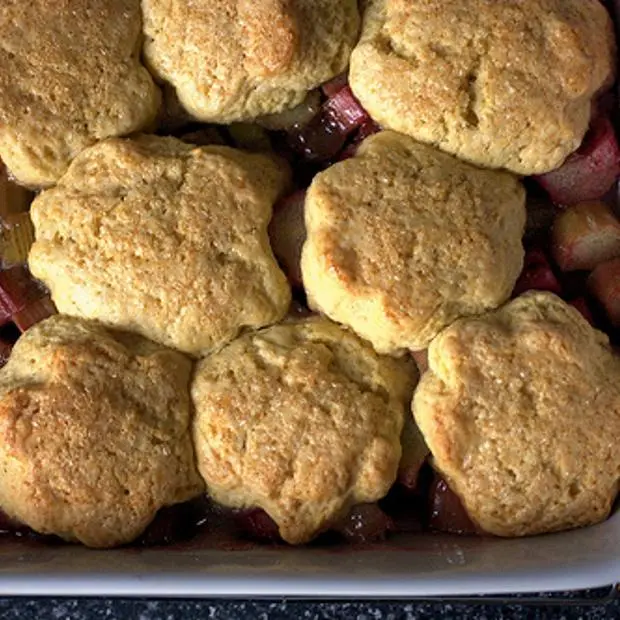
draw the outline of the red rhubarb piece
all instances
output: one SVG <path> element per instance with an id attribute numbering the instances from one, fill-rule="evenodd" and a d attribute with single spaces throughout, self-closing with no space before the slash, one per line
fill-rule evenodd
<path id="1" fill-rule="evenodd" d="M 447 482 L 440 474 L 436 473 L 429 494 L 429 527 L 435 530 L 448 533 L 461 534 L 481 534 L 483 533 L 472 521 L 458 496 L 451 490 Z"/>
<path id="2" fill-rule="evenodd" d="M 333 160 L 342 149 L 351 133 L 362 126 L 371 119 L 353 94 L 349 87 L 345 86 L 333 96 L 324 103 L 320 113 L 306 125 L 289 132 L 289 143 L 291 148 L 309 161 L 324 161 Z"/>
<path id="3" fill-rule="evenodd" d="M 351 543 L 368 543 L 382 541 L 386 538 L 388 533 L 394 529 L 393 521 L 385 514 L 377 504 L 360 504 L 353 507 L 346 517 L 339 522 L 333 529 L 343 535 L 346 540 Z"/>
<path id="4" fill-rule="evenodd" d="M 515 286 L 513 293 L 515 297 L 527 291 L 532 290 L 548 291 L 560 295 L 562 291 L 561 285 L 552 270 L 548 260 L 543 251 L 537 248 L 526 253 L 524 261 L 524 268 Z"/>
<path id="5" fill-rule="evenodd" d="M 419 351 L 411 351 L 411 355 L 416 363 L 420 375 L 424 373 L 428 368 L 428 353 L 427 349 Z"/>
<path id="6" fill-rule="evenodd" d="M 12 267 L 12 268 L 0 271 L 0 325 L 5 323 L 11 320 L 12 316 L 25 308 L 28 304 L 41 297 L 44 293 L 39 285 L 30 276 L 27 270 L 23 266 Z"/>
<path id="7" fill-rule="evenodd" d="M 402 453 L 401 460 L 399 464 L 398 477 L 399 483 L 405 487 L 412 490 L 417 487 L 420 472 L 430 453 L 421 433 L 409 412 L 406 417 L 401 437 Z"/>
<path id="8" fill-rule="evenodd" d="M 615 216 L 607 205 L 601 202 L 588 202 L 575 205 L 558 214 L 554 222 L 552 233 L 551 251 L 556 262 L 562 271 L 590 270 L 600 263 L 620 256 L 620 222 Z"/>
<path id="9" fill-rule="evenodd" d="M 582 316 L 592 325 L 595 326 L 594 318 L 587 302 L 584 297 L 579 297 L 568 302 L 572 306 L 579 311 Z"/>
<path id="10" fill-rule="evenodd" d="M 355 142 L 360 143 L 368 137 L 372 135 L 381 131 L 381 127 L 371 119 L 368 119 L 361 125 L 355 137 Z"/>
<path id="11" fill-rule="evenodd" d="M 338 156 L 337 161 L 343 161 L 354 156 L 362 142 L 368 137 L 380 131 L 381 129 L 374 121 L 370 120 L 364 122 L 355 135 L 352 142 L 345 147 Z"/>
<path id="12" fill-rule="evenodd" d="M 13 321 L 20 331 L 24 332 L 32 326 L 57 313 L 57 309 L 49 296 L 44 296 L 30 303 L 13 315 Z"/>
<path id="13" fill-rule="evenodd" d="M 326 97 L 330 98 L 337 94 L 341 90 L 348 85 L 348 74 L 345 72 L 335 77 L 322 85 L 321 88 Z"/>
<path id="14" fill-rule="evenodd" d="M 605 117 L 598 117 L 594 121 L 579 150 L 570 156 L 560 168 L 543 175 L 536 177 L 541 186 L 547 191 L 554 202 L 561 205 L 570 205 L 586 201 L 599 199 L 605 195 L 620 175 L 620 149 L 610 120 Z"/>
<path id="15" fill-rule="evenodd" d="M 347 135 L 371 120 L 368 114 L 356 98 L 349 87 L 345 86 L 328 100 L 324 105 L 324 113 L 328 116 L 332 118 L 341 132 Z"/>
<path id="16" fill-rule="evenodd" d="M 587 282 L 588 287 L 590 291 L 598 300 L 603 307 L 612 325 L 617 328 L 620 327 L 620 258 L 616 258 L 609 261 L 599 264 L 590 275 Z"/>
<path id="17" fill-rule="evenodd" d="M 302 287 L 302 278 L 300 262 L 302 248 L 306 238 L 306 232 L 304 218 L 305 191 L 298 191 L 284 199 L 275 207 L 273 216 L 269 226 L 269 234 L 273 251 L 293 287 Z"/>
<path id="18" fill-rule="evenodd" d="M 340 153 L 337 158 L 337 161 L 344 161 L 353 157 L 354 157 L 359 147 L 359 143 L 353 142 L 346 146 Z"/>
<path id="19" fill-rule="evenodd" d="M 540 192 L 537 196 L 531 191 L 527 198 L 526 208 L 527 212 L 527 219 L 524 240 L 529 243 L 536 242 L 540 242 L 541 239 L 546 240 L 548 233 L 551 229 L 555 217 L 558 210 L 549 198 Z"/>
<path id="20" fill-rule="evenodd" d="M 278 526 L 268 514 L 262 509 L 257 508 L 240 512 L 235 515 L 236 521 L 243 532 L 249 537 L 258 541 L 269 542 L 276 542 L 281 540 Z"/>
<path id="21" fill-rule="evenodd" d="M 10 356 L 12 348 L 12 344 L 3 340 L 0 340 L 0 367 L 4 366 L 7 362 Z"/>
<path id="22" fill-rule="evenodd" d="M 332 118 L 322 112 L 313 119 L 305 126 L 301 128 L 296 128 L 288 134 L 288 141 L 290 148 L 309 162 L 321 162 L 334 159 L 342 149 L 346 141 L 347 136 Z"/>
<path id="23" fill-rule="evenodd" d="M 299 130 L 304 127 L 314 119 L 319 113 L 322 107 L 320 94 L 318 90 L 314 90 L 309 92 L 305 100 L 300 104 L 294 108 L 270 115 L 260 117 L 256 122 L 266 129 L 273 131 L 286 131 Z"/>

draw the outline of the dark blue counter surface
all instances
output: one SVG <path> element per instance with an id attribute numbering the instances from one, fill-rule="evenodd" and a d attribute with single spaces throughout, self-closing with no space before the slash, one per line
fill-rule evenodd
<path id="1" fill-rule="evenodd" d="M 0 620 L 32 619 L 61 620 L 130 620 L 172 620 L 178 618 L 197 620 L 207 619 L 262 620 L 319 620 L 335 618 L 350 618 L 356 620 L 398 620 L 433 619 L 444 620 L 466 618 L 485 620 L 504 618 L 554 618 L 596 620 L 607 618 L 620 618 L 620 601 L 605 603 L 596 592 L 589 595 L 589 602 L 584 602 L 581 595 L 572 594 L 573 602 L 556 601 L 544 599 L 535 604 L 522 605 L 515 603 L 499 605 L 481 604 L 405 602 L 384 601 L 347 602 L 262 601 L 188 600 L 64 599 L 0 599 Z"/>

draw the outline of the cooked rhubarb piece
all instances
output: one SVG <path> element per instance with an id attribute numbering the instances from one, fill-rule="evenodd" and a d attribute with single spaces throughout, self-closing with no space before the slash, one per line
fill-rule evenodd
<path id="1" fill-rule="evenodd" d="M 300 301 L 293 298 L 288 312 L 287 317 L 292 320 L 297 320 L 317 315 L 310 310 L 305 303 Z"/>
<path id="2" fill-rule="evenodd" d="M 337 76 L 331 80 L 322 85 L 321 88 L 326 97 L 330 98 L 337 94 L 341 90 L 346 86 L 348 86 L 348 75 L 346 72 Z"/>
<path id="3" fill-rule="evenodd" d="M 580 297 L 567 302 L 572 306 L 579 311 L 582 315 L 590 324 L 594 326 L 595 324 L 594 318 L 591 311 L 588 303 L 584 297 Z"/>
<path id="4" fill-rule="evenodd" d="M 28 211 L 20 213 L 7 215 L 4 219 L 2 229 L 2 234 L 0 240 L 0 258 L 4 267 L 6 267 L 25 262 L 31 246 L 34 241 L 34 228 Z"/>
<path id="5" fill-rule="evenodd" d="M 288 131 L 305 127 L 310 121 L 318 115 L 321 109 L 321 98 L 318 90 L 313 90 L 308 95 L 304 101 L 293 109 L 287 110 L 277 114 L 260 117 L 256 122 L 267 129 L 273 131 L 281 130 Z"/>
<path id="6" fill-rule="evenodd" d="M 297 131 L 291 132 L 290 139 L 291 147 L 309 161 L 325 161 L 335 158 L 342 149 L 349 135 L 357 129 L 370 122 L 370 118 L 366 112 L 354 96 L 349 87 L 347 85 L 325 102 L 320 113 L 315 117 L 304 127 Z"/>
<path id="7" fill-rule="evenodd" d="M 57 309 L 49 296 L 44 296 L 31 302 L 22 309 L 13 314 L 12 319 L 16 326 L 23 332 L 39 322 L 57 313 Z"/>
<path id="8" fill-rule="evenodd" d="M 549 260 L 544 250 L 538 247 L 532 248 L 527 251 L 524 258 L 524 270 L 531 267 L 543 265 L 549 265 Z"/>
<path id="9" fill-rule="evenodd" d="M 135 543 L 138 546 L 143 546 L 147 547 L 169 545 L 173 543 L 181 541 L 190 537 L 188 524 L 184 521 L 183 517 L 178 511 L 178 506 L 171 506 L 160 509 L 153 521 L 147 528 L 143 534 Z"/>
<path id="10" fill-rule="evenodd" d="M 440 474 L 436 473 L 430 490 L 429 499 L 429 507 L 428 524 L 431 529 L 443 532 L 457 534 L 482 534 L 480 530 L 471 520 L 460 499 L 450 488 L 448 484 Z"/>
<path id="11" fill-rule="evenodd" d="M 389 532 L 394 530 L 394 525 L 392 519 L 384 513 L 376 503 L 370 504 L 360 504 L 353 507 L 346 517 L 341 520 L 333 529 L 339 533 L 350 543 L 366 543 L 382 541 L 386 538 Z"/>
<path id="12" fill-rule="evenodd" d="M 402 454 L 398 472 L 398 481 L 405 487 L 412 490 L 416 488 L 420 471 L 425 463 L 429 454 L 429 450 L 411 414 L 407 412 L 401 436 Z"/>
<path id="13" fill-rule="evenodd" d="M 226 145 L 226 141 L 222 133 L 218 128 L 211 126 L 204 126 L 199 129 L 196 129 L 183 134 L 180 138 L 185 142 L 199 146 L 218 145 Z"/>
<path id="14" fill-rule="evenodd" d="M 26 210 L 33 198 L 33 194 L 29 191 L 13 182 L 9 177 L 8 172 L 4 165 L 0 160 L 0 220 L 4 221 L 6 217 Z"/>
<path id="15" fill-rule="evenodd" d="M 235 147 L 254 152 L 263 152 L 271 150 L 271 142 L 267 131 L 262 127 L 257 124 L 249 123 L 233 123 L 227 129 L 232 141 Z"/>
<path id="16" fill-rule="evenodd" d="M 591 101 L 591 123 L 600 117 L 613 118 L 617 104 L 617 98 L 613 90 L 610 90 L 613 85 L 613 80 L 607 85 L 607 89 L 601 89 L 601 94 Z"/>
<path id="17" fill-rule="evenodd" d="M 330 529 L 342 535 L 349 543 L 366 543 L 384 540 L 388 532 L 394 529 L 393 522 L 381 509 L 377 504 L 359 504 L 351 509 L 349 513 Z M 234 513 L 234 518 L 240 530 L 246 535 L 252 539 L 263 542 L 282 542 L 277 525 L 265 511 L 257 508 Z"/>
<path id="18" fill-rule="evenodd" d="M 135 543 L 138 546 L 157 546 L 168 545 L 188 540 L 198 533 L 201 528 L 212 523 L 212 508 L 205 495 L 197 498 L 184 503 L 162 508 L 158 511 L 154 519 Z"/>
<path id="19" fill-rule="evenodd" d="M 241 531 L 249 537 L 255 540 L 265 542 L 277 542 L 281 541 L 278 526 L 264 510 L 256 508 L 235 513 L 235 519 Z"/>
<path id="20" fill-rule="evenodd" d="M 367 120 L 362 124 L 352 140 L 341 152 L 336 161 L 342 161 L 350 158 L 354 156 L 362 142 L 369 136 L 379 132 L 381 129 L 373 120 Z"/>
<path id="21" fill-rule="evenodd" d="M 533 192 L 528 189 L 527 202 L 526 201 L 527 219 L 524 241 L 530 243 L 542 241 L 544 244 L 551 228 L 557 212 L 557 209 L 547 195 L 546 195 L 538 188 L 538 193 Z"/>
<path id="22" fill-rule="evenodd" d="M 598 299 L 605 311 L 612 325 L 617 328 L 620 327 L 620 258 L 616 258 L 609 261 L 599 264 L 593 271 L 588 279 L 588 287 L 592 294 Z"/>
<path id="23" fill-rule="evenodd" d="M 341 151 L 336 160 L 337 162 L 343 161 L 349 159 L 355 155 L 359 147 L 359 143 L 353 142 L 349 144 Z"/>
<path id="24" fill-rule="evenodd" d="M 19 528 L 20 524 L 19 524 L 8 516 L 4 511 L 0 511 L 0 534 L 11 534 L 15 532 Z"/>
<path id="25" fill-rule="evenodd" d="M 0 271 L 0 325 L 4 324 L 10 320 L 14 315 L 22 310 L 28 305 L 44 295 L 44 292 L 41 286 L 31 278 L 28 272 L 24 267 L 19 266 Z"/>
<path id="26" fill-rule="evenodd" d="M 517 296 L 528 290 L 535 290 L 548 291 L 560 295 L 561 293 L 561 287 L 558 280 L 549 267 L 538 266 L 523 273 L 520 277 L 514 289 L 514 295 Z"/>
<path id="27" fill-rule="evenodd" d="M 363 122 L 355 136 L 355 143 L 361 143 L 365 139 L 370 136 L 381 131 L 381 127 L 371 119 L 369 118 Z"/>
<path id="28" fill-rule="evenodd" d="M 341 151 L 347 138 L 346 134 L 342 132 L 332 118 L 321 113 L 302 128 L 289 132 L 289 144 L 292 150 L 298 153 L 305 159 L 311 162 L 320 162 L 332 159 Z"/>
<path id="29" fill-rule="evenodd" d="M 538 249 L 534 249 L 526 253 L 524 261 L 524 268 L 515 286 L 513 293 L 515 297 L 529 290 L 540 290 L 549 291 L 559 295 L 563 290 L 557 278 L 553 272 L 546 256 L 542 250 Z"/>
<path id="30" fill-rule="evenodd" d="M 620 256 L 620 222 L 615 216 L 607 205 L 601 202 L 585 202 L 573 206 L 559 213 L 553 224 L 551 251 L 556 262 L 562 271 L 587 270 L 593 269 L 597 264 Z"/>
<path id="31" fill-rule="evenodd" d="M 428 368 L 428 354 L 427 349 L 417 351 L 411 351 L 411 355 L 416 363 L 420 375 L 424 373 Z"/>
<path id="32" fill-rule="evenodd" d="M 370 121 L 370 117 L 353 94 L 350 87 L 346 86 L 328 99 L 324 106 L 324 113 L 331 117 L 339 128 L 342 133 L 348 134 Z"/>
<path id="33" fill-rule="evenodd" d="M 273 216 L 269 226 L 269 234 L 273 251 L 293 287 L 302 287 L 302 279 L 300 263 L 302 247 L 306 237 L 304 214 L 305 191 L 298 191 L 283 200 L 275 207 Z"/>
<path id="34" fill-rule="evenodd" d="M 598 117 L 594 121 L 579 150 L 570 156 L 561 167 L 551 172 L 537 177 L 538 182 L 544 187 L 554 202 L 561 205 L 569 205 L 600 198 L 605 195 L 620 175 L 620 149 L 610 119 L 603 117 Z"/>
<path id="35" fill-rule="evenodd" d="M 3 340 L 0 340 L 0 367 L 4 366 L 7 362 L 9 358 L 12 348 L 12 344 Z"/>

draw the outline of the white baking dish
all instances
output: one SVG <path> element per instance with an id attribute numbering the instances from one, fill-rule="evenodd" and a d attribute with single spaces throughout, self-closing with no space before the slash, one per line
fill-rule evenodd
<path id="1" fill-rule="evenodd" d="M 253 597 L 392 598 L 466 596 L 561 591 L 600 587 L 620 581 L 620 512 L 619 508 L 612 517 L 600 525 L 564 533 L 519 539 L 476 538 L 425 533 L 393 536 L 386 544 L 365 547 L 293 548 L 289 547 L 251 546 L 239 550 L 219 548 L 213 545 L 198 549 L 191 543 L 169 547 L 99 551 L 68 545 L 59 546 L 8 539 L 0 540 L 0 596 L 25 595 L 192 597 Z"/>
<path id="2" fill-rule="evenodd" d="M 132 549 L 97 551 L 71 546 L 47 546 L 39 544 L 2 541 L 2 562 L 0 566 L 0 595 L 66 595 L 244 597 L 416 597 L 551 591 L 599 587 L 620 580 L 620 510 L 612 518 L 598 526 L 565 533 L 513 540 L 489 539 L 423 534 L 395 537 L 387 544 L 358 549 L 351 547 L 337 549 L 249 547 L 243 550 L 208 548 L 197 550 L 188 545 L 169 548 Z"/>

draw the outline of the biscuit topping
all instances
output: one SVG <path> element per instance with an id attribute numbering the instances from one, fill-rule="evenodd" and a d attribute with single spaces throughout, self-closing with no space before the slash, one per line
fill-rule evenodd
<path id="1" fill-rule="evenodd" d="M 361 39 L 351 58 L 350 80 L 353 91 L 373 118 L 385 127 L 404 133 L 481 166 L 507 169 L 520 174 L 539 174 L 557 167 L 577 148 L 587 131 L 593 97 L 613 81 L 615 44 L 611 19 L 599 0 L 417 0 L 367 0 Z"/>
<path id="2" fill-rule="evenodd" d="M 470 516 L 484 531 L 502 536 L 521 536 L 593 524 L 607 518 L 620 483 L 620 452 L 616 443 L 620 433 L 620 362 L 614 355 L 604 334 L 592 328 L 578 312 L 551 293 L 527 293 L 495 312 L 476 319 L 461 319 L 444 331 L 429 345 L 429 371 L 422 377 L 413 400 L 413 412 L 433 456 L 434 462 L 463 502 Z"/>
<path id="3" fill-rule="evenodd" d="M 354 504 L 377 501 L 385 495 L 396 478 L 401 452 L 400 440 L 404 409 L 410 398 L 414 371 L 410 365 L 377 355 L 368 344 L 328 321 L 310 319 L 280 326 L 244 336 L 222 350 L 199 363 L 192 388 L 192 398 L 196 412 L 194 435 L 199 467 L 210 494 L 220 503 L 235 508 L 261 507 L 278 524 L 281 537 L 290 544 L 306 542 L 344 517 Z"/>
<path id="4" fill-rule="evenodd" d="M 0 508 L 11 517 L 43 534 L 52 534 L 93 547 L 108 547 L 133 541 L 151 521 L 159 508 L 188 500 L 201 492 L 202 486 L 194 466 L 189 430 L 189 400 L 188 387 L 191 365 L 183 356 L 135 336 L 110 333 L 98 325 L 72 318 L 56 316 L 33 327 L 18 342 L 7 365 L 0 372 Z"/>
<path id="5" fill-rule="evenodd" d="M 141 20 L 139 0 L 3 0 L 0 6 L 0 156 L 21 184 L 38 187 L 53 185 L 66 171 L 69 164 L 82 150 L 100 140 L 152 128 L 160 105 L 160 95 L 151 77 L 140 61 Z"/>
<path id="6" fill-rule="evenodd" d="M 307 238 L 302 255 L 302 274 L 310 305 L 351 328 L 372 343 L 378 352 L 397 353 L 407 348 L 415 350 L 424 348 L 439 331 L 460 316 L 474 314 L 496 307 L 508 298 L 521 269 L 523 252 L 521 240 L 525 220 L 524 191 L 518 181 L 508 173 L 481 170 L 394 132 L 384 132 L 366 139 L 353 158 L 335 165 L 315 177 L 307 195 L 305 207 Z"/>
<path id="7" fill-rule="evenodd" d="M 356 0 L 210 0 L 206 2 L 191 2 L 187 0 L 142 0 L 146 35 L 145 54 L 147 62 L 153 73 L 174 88 L 183 107 L 194 117 L 207 122 L 227 123 L 249 120 L 290 109 L 301 103 L 309 91 L 345 70 L 359 31 L 359 14 Z"/>
<path id="8" fill-rule="evenodd" d="M 233 339 L 243 327 L 261 327 L 283 318 L 290 303 L 290 289 L 271 252 L 267 232 L 272 206 L 289 181 L 287 164 L 262 155 L 253 155 L 227 147 L 194 147 L 176 139 L 145 136 L 130 140 L 107 140 L 81 154 L 55 188 L 41 193 L 31 207 L 37 236 L 28 259 L 33 274 L 48 285 L 59 312 L 98 320 L 121 329 L 132 330 L 161 343 L 194 355 L 205 353 Z"/>

